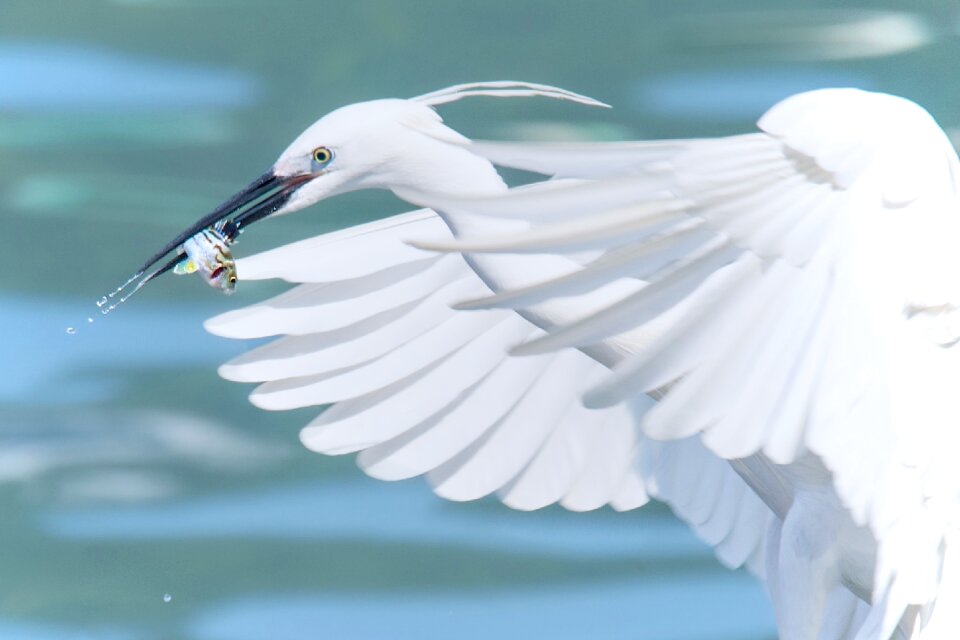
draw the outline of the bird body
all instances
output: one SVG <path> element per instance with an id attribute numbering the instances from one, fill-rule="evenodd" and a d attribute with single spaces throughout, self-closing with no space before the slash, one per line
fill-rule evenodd
<path id="1" fill-rule="evenodd" d="M 559 144 L 473 142 L 444 125 L 433 108 L 464 97 L 540 95 L 597 104 L 588 98 L 542 85 L 480 82 L 405 100 L 380 100 L 341 108 L 318 121 L 293 142 L 253 192 L 278 183 L 269 214 L 286 214 L 338 193 L 364 188 L 389 189 L 421 210 L 306 240 L 237 261 L 239 279 L 281 278 L 299 285 L 282 295 L 208 321 L 209 331 L 233 338 L 283 336 L 220 368 L 230 380 L 262 382 L 250 398 L 268 410 L 330 404 L 300 435 L 307 448 L 330 454 L 357 453 L 366 473 L 389 480 L 426 474 L 439 495 L 458 501 L 496 493 L 512 508 L 532 509 L 559 502 L 570 509 L 635 508 L 653 497 L 663 500 L 732 566 L 747 565 L 767 587 L 785 640 L 953 638 L 960 632 L 960 567 L 956 520 L 960 481 L 956 456 L 960 361 L 960 241 L 956 153 L 929 114 L 907 99 L 849 89 L 818 90 L 789 98 L 761 117 L 757 133 L 709 140 Z M 503 165 L 546 175 L 540 183 L 509 189 L 495 168 Z M 239 226 L 266 214 L 238 214 Z"/>

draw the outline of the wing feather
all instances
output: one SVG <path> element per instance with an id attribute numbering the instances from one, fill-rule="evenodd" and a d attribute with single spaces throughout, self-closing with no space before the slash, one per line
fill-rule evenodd
<path id="1" fill-rule="evenodd" d="M 609 417 L 591 434 L 590 445 L 586 452 L 584 466 L 579 476 L 560 502 L 565 507 L 573 511 L 586 511 L 596 509 L 614 499 L 633 463 L 636 451 L 633 420 L 629 411 L 623 404 L 608 411 Z"/>
<path id="2" fill-rule="evenodd" d="M 543 374 L 545 369 L 554 358 L 550 356 L 526 359 L 508 358 L 503 361 L 471 390 L 470 394 L 450 411 L 442 414 L 440 420 L 424 422 L 393 438 L 362 452 L 358 458 L 358 464 L 368 475 L 385 480 L 399 480 L 427 473 L 450 460 L 510 413 Z"/>
<path id="3" fill-rule="evenodd" d="M 365 394 L 394 383 L 436 364 L 441 373 L 431 370 L 430 380 L 437 378 L 444 373 L 457 374 L 456 370 L 463 361 L 472 362 L 471 379 L 486 368 L 495 365 L 508 345 L 530 333 L 531 329 L 509 316 L 499 313 L 493 315 L 463 314 L 414 339 L 381 357 L 354 367 L 303 377 L 272 381 L 260 385 L 251 396 L 251 401 L 262 409 L 279 410 L 328 404 Z"/>
<path id="4" fill-rule="evenodd" d="M 619 334 L 660 315 L 693 292 L 709 274 L 730 263 L 736 257 L 736 249 L 730 245 L 726 237 L 717 236 L 649 278 L 647 286 L 604 309 L 602 313 L 587 316 L 554 331 L 543 337 L 535 339 L 515 349 L 513 353 L 527 355 L 546 352 L 560 348 L 574 346 L 583 346 L 598 342 L 604 338 Z"/>
<path id="5" fill-rule="evenodd" d="M 447 236 L 450 231 L 431 209 L 421 209 L 369 224 L 359 225 L 298 241 L 237 261 L 238 278 L 244 280 L 280 279 L 295 283 L 330 282 L 358 278 L 409 262 L 420 260 L 430 255 L 403 242 L 404 238 Z M 364 260 L 355 259 L 358 254 L 363 254 Z"/>
<path id="6" fill-rule="evenodd" d="M 688 438 L 700 433 L 704 445 L 721 458 L 770 457 L 773 482 L 788 482 L 793 500 L 813 483 L 826 482 L 856 525 L 868 528 L 877 543 L 875 581 L 855 579 L 881 603 L 865 622 L 883 635 L 911 606 L 928 606 L 937 592 L 931 572 L 942 560 L 942 551 L 914 523 L 923 522 L 943 539 L 949 523 L 937 504 L 955 504 L 960 493 L 960 474 L 938 454 L 960 408 L 941 380 L 960 378 L 960 358 L 950 350 L 960 336 L 953 314 L 960 306 L 958 160 L 947 138 L 926 111 L 901 98 L 846 89 L 815 91 L 785 100 L 760 120 L 761 133 L 715 140 L 673 141 L 583 148 L 591 166 L 580 173 L 568 157 L 552 157 L 548 146 L 480 144 L 477 151 L 507 165 L 564 177 L 550 187 L 521 189 L 501 198 L 438 198 L 434 207 L 460 215 L 521 220 L 528 226 L 513 236 L 482 236 L 479 222 L 444 248 L 473 252 L 475 265 L 494 264 L 502 251 L 517 262 L 524 253 L 568 254 L 588 248 L 602 254 L 565 273 L 513 286 L 501 271 L 495 296 L 468 302 L 469 308 L 504 307 L 534 311 L 549 331 L 512 350 L 516 355 L 535 355 L 575 346 L 603 354 L 612 372 L 585 395 L 588 406 L 605 408 L 650 392 L 661 399 L 642 421 L 643 433 L 660 438 Z M 730 562 L 755 562 L 759 547 L 743 530 L 765 523 L 770 513 L 755 505 L 738 509 L 732 529 L 719 540 L 720 522 L 704 529 Z M 672 243 L 677 255 L 655 266 L 648 261 L 664 241 L 662 224 L 679 229 L 697 229 L 697 244 Z M 704 502 L 678 497 L 673 504 L 694 522 L 703 518 L 712 492 L 690 487 Z M 641 280 L 640 286 L 591 299 L 589 295 L 622 279 Z M 663 473 L 660 488 L 675 491 L 683 482 Z M 595 236 L 589 231 L 593 215 L 601 221 Z M 808 452 L 824 467 L 806 466 Z M 624 228 L 622 242 L 607 224 Z M 580 314 L 566 311 L 578 302 Z"/>
<path id="7" fill-rule="evenodd" d="M 700 221 L 682 221 L 642 243 L 609 251 L 591 262 L 584 268 L 553 279 L 548 282 L 514 289 L 478 299 L 457 303 L 456 308 L 464 310 L 471 309 L 528 307 L 561 294 L 567 296 L 588 292 L 613 278 L 628 277 L 648 280 L 676 260 L 677 255 L 684 255 L 692 248 L 705 243 L 710 238 L 705 236 Z"/>
<path id="8" fill-rule="evenodd" d="M 227 379 L 244 382 L 259 382 L 310 375 L 352 366 L 381 357 L 434 330 L 454 317 L 454 312 L 448 305 L 460 297 L 481 289 L 476 281 L 461 279 L 446 285 L 425 298 L 340 329 L 303 335 L 286 336 L 250 351 L 221 366 L 220 374 Z"/>
<path id="9" fill-rule="evenodd" d="M 623 509 L 640 506 L 648 500 L 643 480 L 630 463 L 638 443 L 635 422 L 620 409 L 592 411 L 578 403 L 579 392 L 588 380 L 598 380 L 605 369 L 576 350 L 530 358 L 510 358 L 509 347 L 540 331 L 532 324 L 509 310 L 463 313 L 449 307 L 456 300 L 490 292 L 459 256 L 441 257 L 405 245 L 410 232 L 450 238 L 450 232 L 437 215 L 423 210 L 298 242 L 239 262 L 248 277 L 274 277 L 305 283 L 267 301 L 209 320 L 206 328 L 221 335 L 244 338 L 281 337 L 257 347 L 221 367 L 221 374 L 232 380 L 263 383 L 250 396 L 255 405 L 273 410 L 332 404 L 303 430 L 300 437 L 308 448 L 331 455 L 359 452 L 358 463 L 371 476 L 392 480 L 427 474 L 441 495 L 466 500 L 497 491 L 510 506 L 531 509 L 566 500 L 580 510 L 612 503 Z M 609 469 L 598 463 L 607 451 L 595 444 L 596 434 L 617 445 L 616 465 Z"/>
<path id="10" fill-rule="evenodd" d="M 430 472 L 428 478 L 438 495 L 453 500 L 472 500 L 490 494 L 508 483 L 526 464 L 535 453 L 571 404 L 578 402 L 576 392 L 580 379 L 568 375 L 568 365 L 563 361 L 578 358 L 577 354 L 570 352 L 558 355 L 558 361 L 552 364 L 507 413 L 470 446 L 452 459 Z"/>
<path id="11" fill-rule="evenodd" d="M 461 258 L 450 255 L 447 260 L 432 264 L 413 278 L 394 279 L 382 276 L 382 271 L 348 281 L 304 284 L 256 305 L 244 309 L 226 313 L 207 321 L 206 326 L 208 330 L 221 336 L 246 339 L 286 334 L 299 335 L 339 329 L 413 302 L 421 301 L 452 280 L 455 274 L 462 273 Z M 328 289 L 332 289 L 330 298 L 326 297 Z"/>
<path id="12" fill-rule="evenodd" d="M 454 240 L 426 243 L 412 242 L 413 246 L 435 251 L 510 253 L 537 253 L 547 251 L 582 251 L 628 243 L 633 240 L 638 240 L 655 232 L 659 225 L 683 219 L 682 213 L 689 205 L 684 202 L 677 202 L 674 196 L 653 194 L 650 200 L 619 209 L 601 212 L 587 220 L 579 219 L 529 229 L 469 242 Z"/>

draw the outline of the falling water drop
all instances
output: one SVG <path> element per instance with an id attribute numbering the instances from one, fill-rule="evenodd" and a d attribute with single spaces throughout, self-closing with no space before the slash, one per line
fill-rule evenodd
<path id="1" fill-rule="evenodd" d="M 94 321 L 95 320 L 91 317 L 88 317 L 87 320 L 88 323 L 93 323 Z"/>
<path id="2" fill-rule="evenodd" d="M 67 327 L 66 329 L 66 333 L 72 335 L 76 334 L 77 332 L 77 330 L 73 327 Z"/>
<path id="3" fill-rule="evenodd" d="M 172 601 L 172 597 L 170 593 L 165 593 L 163 596 L 163 601 L 164 603 L 168 603 Z"/>

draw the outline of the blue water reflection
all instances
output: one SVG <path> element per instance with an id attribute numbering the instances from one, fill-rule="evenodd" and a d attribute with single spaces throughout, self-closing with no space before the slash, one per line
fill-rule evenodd
<path id="1" fill-rule="evenodd" d="M 300 538 L 335 546 L 341 542 L 397 549 L 416 544 L 457 553 L 494 552 L 517 558 L 550 558 L 586 561 L 676 563 L 678 569 L 695 558 L 709 565 L 711 553 L 682 525 L 669 517 L 594 517 L 553 511 L 541 514 L 514 514 L 499 509 L 481 511 L 439 503 L 419 482 L 385 484 L 356 479 L 290 487 L 147 507 L 62 509 L 46 513 L 40 521 L 44 532 L 68 540 L 139 540 L 156 545 L 165 540 L 197 540 L 264 539 L 264 545 L 281 545 Z M 763 638 L 771 632 L 772 622 L 765 597 L 748 575 L 721 571 L 681 571 L 673 575 L 669 571 L 625 580 L 622 575 L 509 588 L 477 588 L 451 591 L 412 580 L 404 591 L 343 594 L 336 591 L 310 593 L 269 591 L 233 597 L 203 608 L 189 625 L 189 636 L 205 640 L 281 637 L 290 640 L 323 637 L 364 638 L 448 638 L 535 637 L 546 628 L 551 638 L 588 638 L 600 628 L 608 638 Z M 637 606 L 658 612 L 646 618 L 638 635 Z M 171 603 L 177 603 L 179 579 L 173 575 L 165 587 L 172 593 Z M 389 563 L 390 553 L 379 556 Z"/>
<path id="2" fill-rule="evenodd" d="M 258 95 L 258 83 L 248 74 L 196 65 L 179 64 L 166 60 L 123 54 L 98 47 L 8 40 L 0 42 L 0 110 L 104 110 L 114 112 L 130 110 L 167 110 L 177 108 L 220 108 L 245 106 Z"/>
<path id="3" fill-rule="evenodd" d="M 47 533 L 67 538 L 138 539 L 261 537 L 280 540 L 289 538 L 340 539 L 440 545 L 517 553 L 528 553 L 599 559 L 619 557 L 662 559 L 710 558 L 712 553 L 689 532 L 688 528 L 671 518 L 651 518 L 639 524 L 634 517 L 602 518 L 551 513 L 525 518 L 497 509 L 480 513 L 441 503 L 417 481 L 384 484 L 365 478 L 354 478 L 350 480 L 273 489 L 158 506 L 60 511 L 46 514 L 41 521 Z"/>
<path id="4" fill-rule="evenodd" d="M 513 638 L 550 638 L 556 640 L 581 640 L 585 638 L 673 640 L 684 638 L 703 640 L 754 640 L 770 637 L 772 626 L 765 603 L 746 576 L 713 576 L 663 577 L 655 582 L 613 581 L 573 586 L 554 586 L 472 591 L 460 594 L 410 593 L 387 597 L 356 597 L 328 594 L 252 597 L 225 603 L 199 616 L 189 627 L 190 636 L 202 640 L 257 640 L 274 637 L 289 640 L 311 640 L 317 637 L 367 639 L 425 640 Z M 656 616 L 637 617 L 640 608 L 657 612 Z"/>
<path id="5" fill-rule="evenodd" d="M 650 76 L 636 83 L 633 93 L 635 106 L 643 112 L 676 118 L 736 121 L 755 118 L 776 102 L 796 93 L 824 87 L 857 87 L 865 89 L 876 89 L 876 84 L 868 75 L 847 71 L 812 68 L 727 68 L 711 71 L 694 71 Z"/>
<path id="6" fill-rule="evenodd" d="M 50 624 L 39 624 L 6 620 L 0 620 L 0 638 L 15 640 L 63 640 L 67 637 L 71 640 L 134 640 L 138 636 L 133 632 L 110 629 L 94 631 L 86 630 L 79 630 L 66 626 L 61 626 Z"/>
<path id="7" fill-rule="evenodd" d="M 242 344 L 214 339 L 202 329 L 202 321 L 212 315 L 212 307 L 203 305 L 183 307 L 152 303 L 130 304 L 108 317 L 102 317 L 92 299 L 86 300 L 20 295 L 0 295 L 0 307 L 6 310 L 0 317 L 0 333 L 18 338 L 5 343 L 0 361 L 0 402 L 26 403 L 47 406 L 54 404 L 103 402 L 115 397 L 122 391 L 123 378 L 105 371 L 119 363 L 136 363 L 136 369 L 180 367 L 187 368 L 203 364 L 212 367 L 245 349 Z M 103 374 L 92 373 L 99 369 L 104 370 Z"/>

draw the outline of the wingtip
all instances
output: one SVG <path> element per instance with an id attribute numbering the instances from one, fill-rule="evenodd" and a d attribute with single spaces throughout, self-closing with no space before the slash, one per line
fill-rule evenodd
<path id="1" fill-rule="evenodd" d="M 473 299 L 457 302 L 450 305 L 450 308 L 456 311 L 471 311 L 485 308 L 482 304 L 484 298 L 480 298 L 476 299 Z"/>
<path id="2" fill-rule="evenodd" d="M 247 307 L 229 311 L 205 320 L 203 324 L 204 328 L 208 333 L 220 337 L 243 340 L 265 338 L 279 335 L 280 331 L 271 320 L 269 308 L 259 305 L 255 305 Z"/>
<path id="3" fill-rule="evenodd" d="M 498 300 L 497 296 L 482 297 L 459 301 L 450 305 L 451 309 L 458 311 L 474 311 L 495 309 L 504 308 L 510 308 L 509 306 L 502 303 Z"/>
<path id="4" fill-rule="evenodd" d="M 245 366 L 242 362 L 234 361 L 230 361 L 219 366 L 217 372 L 220 377 L 230 382 L 245 383 L 262 383 L 267 381 L 260 377 L 251 375 L 249 368 Z"/>
<path id="5" fill-rule="evenodd" d="M 435 485 L 431 483 L 431 488 L 434 494 L 441 498 L 454 502 L 467 502 L 477 500 L 483 498 L 486 494 L 482 495 L 478 495 L 471 489 L 459 487 L 452 487 L 442 483 Z"/>
<path id="6" fill-rule="evenodd" d="M 231 337 L 224 332 L 224 327 L 223 314 L 204 320 L 203 324 L 204 330 L 213 335 L 221 337 Z"/>
<path id="7" fill-rule="evenodd" d="M 509 355 L 514 356 L 521 357 L 542 355 L 554 351 L 554 350 L 544 338 L 538 338 L 513 346 L 509 351 Z"/>
<path id="8" fill-rule="evenodd" d="M 217 372 L 220 377 L 228 381 L 235 382 L 247 382 L 241 379 L 241 376 L 237 376 L 235 367 L 229 363 L 218 366 Z"/>
<path id="9" fill-rule="evenodd" d="M 531 356 L 557 352 L 562 349 L 582 347 L 593 343 L 585 341 L 575 332 L 568 331 L 562 327 L 556 331 L 539 336 L 531 340 L 519 344 L 510 349 L 509 353 L 513 356 Z"/>
<path id="10" fill-rule="evenodd" d="M 323 427 L 314 424 L 310 424 L 299 431 L 299 439 L 302 445 L 308 450 L 317 453 L 324 454 L 328 454 L 328 447 L 324 440 L 324 431 Z"/>
<path id="11" fill-rule="evenodd" d="M 257 387 L 249 396 L 249 400 L 251 404 L 260 409 L 268 411 L 282 411 L 297 408 L 299 406 L 284 400 L 285 394 L 281 392 L 271 391 L 269 387 L 270 383 L 268 382 Z"/>
<path id="12" fill-rule="evenodd" d="M 607 409 L 619 403 L 621 399 L 612 394 L 608 388 L 602 384 L 586 391 L 581 398 L 581 402 L 584 407 L 588 409 L 595 410 Z"/>
<path id="13" fill-rule="evenodd" d="M 506 496 L 499 496 L 504 505 L 516 511 L 531 512 L 541 509 L 549 505 L 548 503 L 518 500 L 508 495 Z"/>
<path id="14" fill-rule="evenodd" d="M 456 253 L 467 254 L 490 253 L 519 253 L 525 251 L 525 247 L 510 246 L 505 240 L 495 240 L 453 241 L 428 241 L 410 240 L 405 242 L 414 248 L 435 253 Z"/>
<path id="15" fill-rule="evenodd" d="M 435 253 L 455 253 L 460 251 L 454 243 L 440 241 L 420 240 L 414 240 L 403 240 L 404 244 L 419 250 Z"/>
<path id="16" fill-rule="evenodd" d="M 238 330 L 236 322 L 241 316 L 241 312 L 245 312 L 246 310 L 241 309 L 226 312 L 208 319 L 203 322 L 204 329 L 209 333 L 216 336 L 233 339 L 243 339 L 249 337 L 245 335 L 243 331 Z"/>

